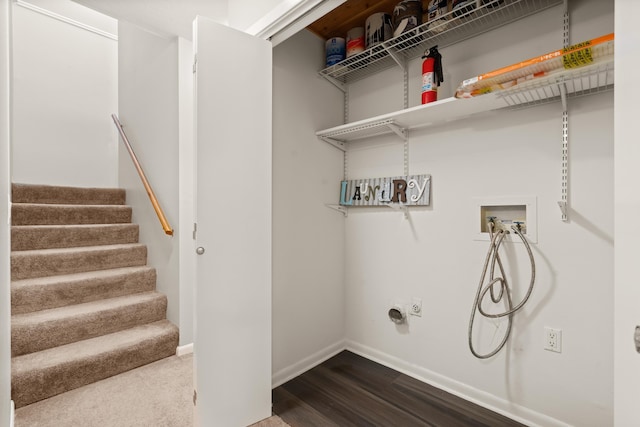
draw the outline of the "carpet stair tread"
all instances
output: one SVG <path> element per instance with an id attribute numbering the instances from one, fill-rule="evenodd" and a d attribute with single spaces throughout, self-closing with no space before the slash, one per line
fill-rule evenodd
<path id="1" fill-rule="evenodd" d="M 12 398 L 18 408 L 52 396 L 129 370 L 175 354 L 175 350 L 178 343 L 178 328 L 165 319 L 155 322 L 98 337 L 12 358 Z"/>
<path id="2" fill-rule="evenodd" d="M 13 183 L 12 186 L 12 203 L 50 203 L 81 204 L 98 204 L 102 205 L 111 204 L 125 204 L 126 196 L 126 190 L 117 188 L 91 188 L 60 186 L 41 185 Z"/>
<path id="3" fill-rule="evenodd" d="M 178 344 L 179 329 L 166 318 L 167 296 L 155 291 L 157 271 L 147 264 L 147 246 L 139 242 L 139 226 L 132 223 L 132 208 L 126 204 L 126 190 L 110 188 L 89 188 L 24 184 L 12 184 L 11 272 L 12 398 L 18 408 L 153 362 L 174 355 Z"/>
<path id="4" fill-rule="evenodd" d="M 16 356 L 39 351 L 49 348 L 95 337 L 163 319 L 165 315 L 167 303 L 166 295 L 153 291 L 94 301 L 86 303 L 23 314 L 12 315 L 12 356 Z"/>
<path id="5" fill-rule="evenodd" d="M 12 314 L 20 314 L 98 300 L 154 290 L 156 282 L 156 270 L 152 267 L 145 265 L 139 266 L 118 268 L 54 276 L 48 276 L 12 281 L 11 286 L 11 294 Z"/>
<path id="6" fill-rule="evenodd" d="M 87 205 L 53 204 L 13 203 L 11 208 L 12 214 L 12 225 L 53 225 L 76 224 L 102 224 L 131 223 L 132 215 L 132 208 L 127 205 Z"/>
<path id="7" fill-rule="evenodd" d="M 60 225 L 25 225 L 13 226 L 11 230 L 11 250 L 15 251 L 73 247 L 133 243 L 139 242 L 139 228 L 137 224 L 125 223 L 127 224 L 92 224 L 70 225 L 66 224 Z"/>
<path id="8" fill-rule="evenodd" d="M 124 267 L 139 266 L 146 264 L 147 248 L 142 244 L 136 243 L 134 244 L 122 244 L 36 250 L 24 251 L 15 251 L 11 253 L 11 280 L 18 280 L 38 277 L 59 275 Z"/>

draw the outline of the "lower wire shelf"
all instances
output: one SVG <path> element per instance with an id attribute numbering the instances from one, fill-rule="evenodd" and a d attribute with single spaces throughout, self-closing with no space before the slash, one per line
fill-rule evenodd
<path id="1" fill-rule="evenodd" d="M 448 98 L 431 103 L 397 111 L 315 132 L 316 136 L 342 150 L 346 150 L 346 143 L 379 135 L 397 134 L 401 141 L 405 141 L 409 130 L 427 127 L 460 120 L 481 113 L 508 108 L 512 109 L 559 101 L 568 98 L 593 94 L 614 89 L 614 66 L 613 53 L 611 55 L 593 64 L 575 69 L 565 70 L 519 84 L 506 89 L 466 99 Z"/>

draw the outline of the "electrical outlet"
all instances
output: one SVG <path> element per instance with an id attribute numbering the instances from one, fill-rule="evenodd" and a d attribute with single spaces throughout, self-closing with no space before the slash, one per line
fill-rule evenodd
<path id="1" fill-rule="evenodd" d="M 422 300 L 421 298 L 413 297 L 409 312 L 412 315 L 421 317 L 422 315 Z"/>
<path id="2" fill-rule="evenodd" d="M 555 352 L 561 353 L 562 345 L 562 330 L 553 328 L 545 327 L 545 342 L 544 349 Z"/>

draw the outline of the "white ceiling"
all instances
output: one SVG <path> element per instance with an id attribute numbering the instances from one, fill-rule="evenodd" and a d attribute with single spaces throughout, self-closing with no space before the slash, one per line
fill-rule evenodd
<path id="1" fill-rule="evenodd" d="M 197 15 L 206 16 L 219 22 L 226 23 L 228 0 L 98 0 L 72 0 L 83 5 L 116 19 L 126 21 L 161 35 L 170 36 L 178 36 L 188 39 L 192 39 L 192 23 Z"/>
<path id="2" fill-rule="evenodd" d="M 262 38 L 270 39 L 274 46 L 281 42 L 347 0 L 170 0 L 70 0 L 116 19 L 128 22 L 160 35 L 171 37 L 177 36 L 187 39 L 192 39 L 192 24 L 197 15 L 204 16 L 220 23 Z"/>

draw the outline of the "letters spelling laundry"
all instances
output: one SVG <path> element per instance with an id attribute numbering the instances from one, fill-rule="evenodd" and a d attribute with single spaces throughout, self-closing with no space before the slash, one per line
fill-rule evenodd
<path id="1" fill-rule="evenodd" d="M 363 179 L 343 181 L 341 183 L 340 205 L 347 206 L 380 206 L 395 203 L 418 206 L 428 206 L 430 202 L 430 175 L 412 175 L 396 177 Z"/>

